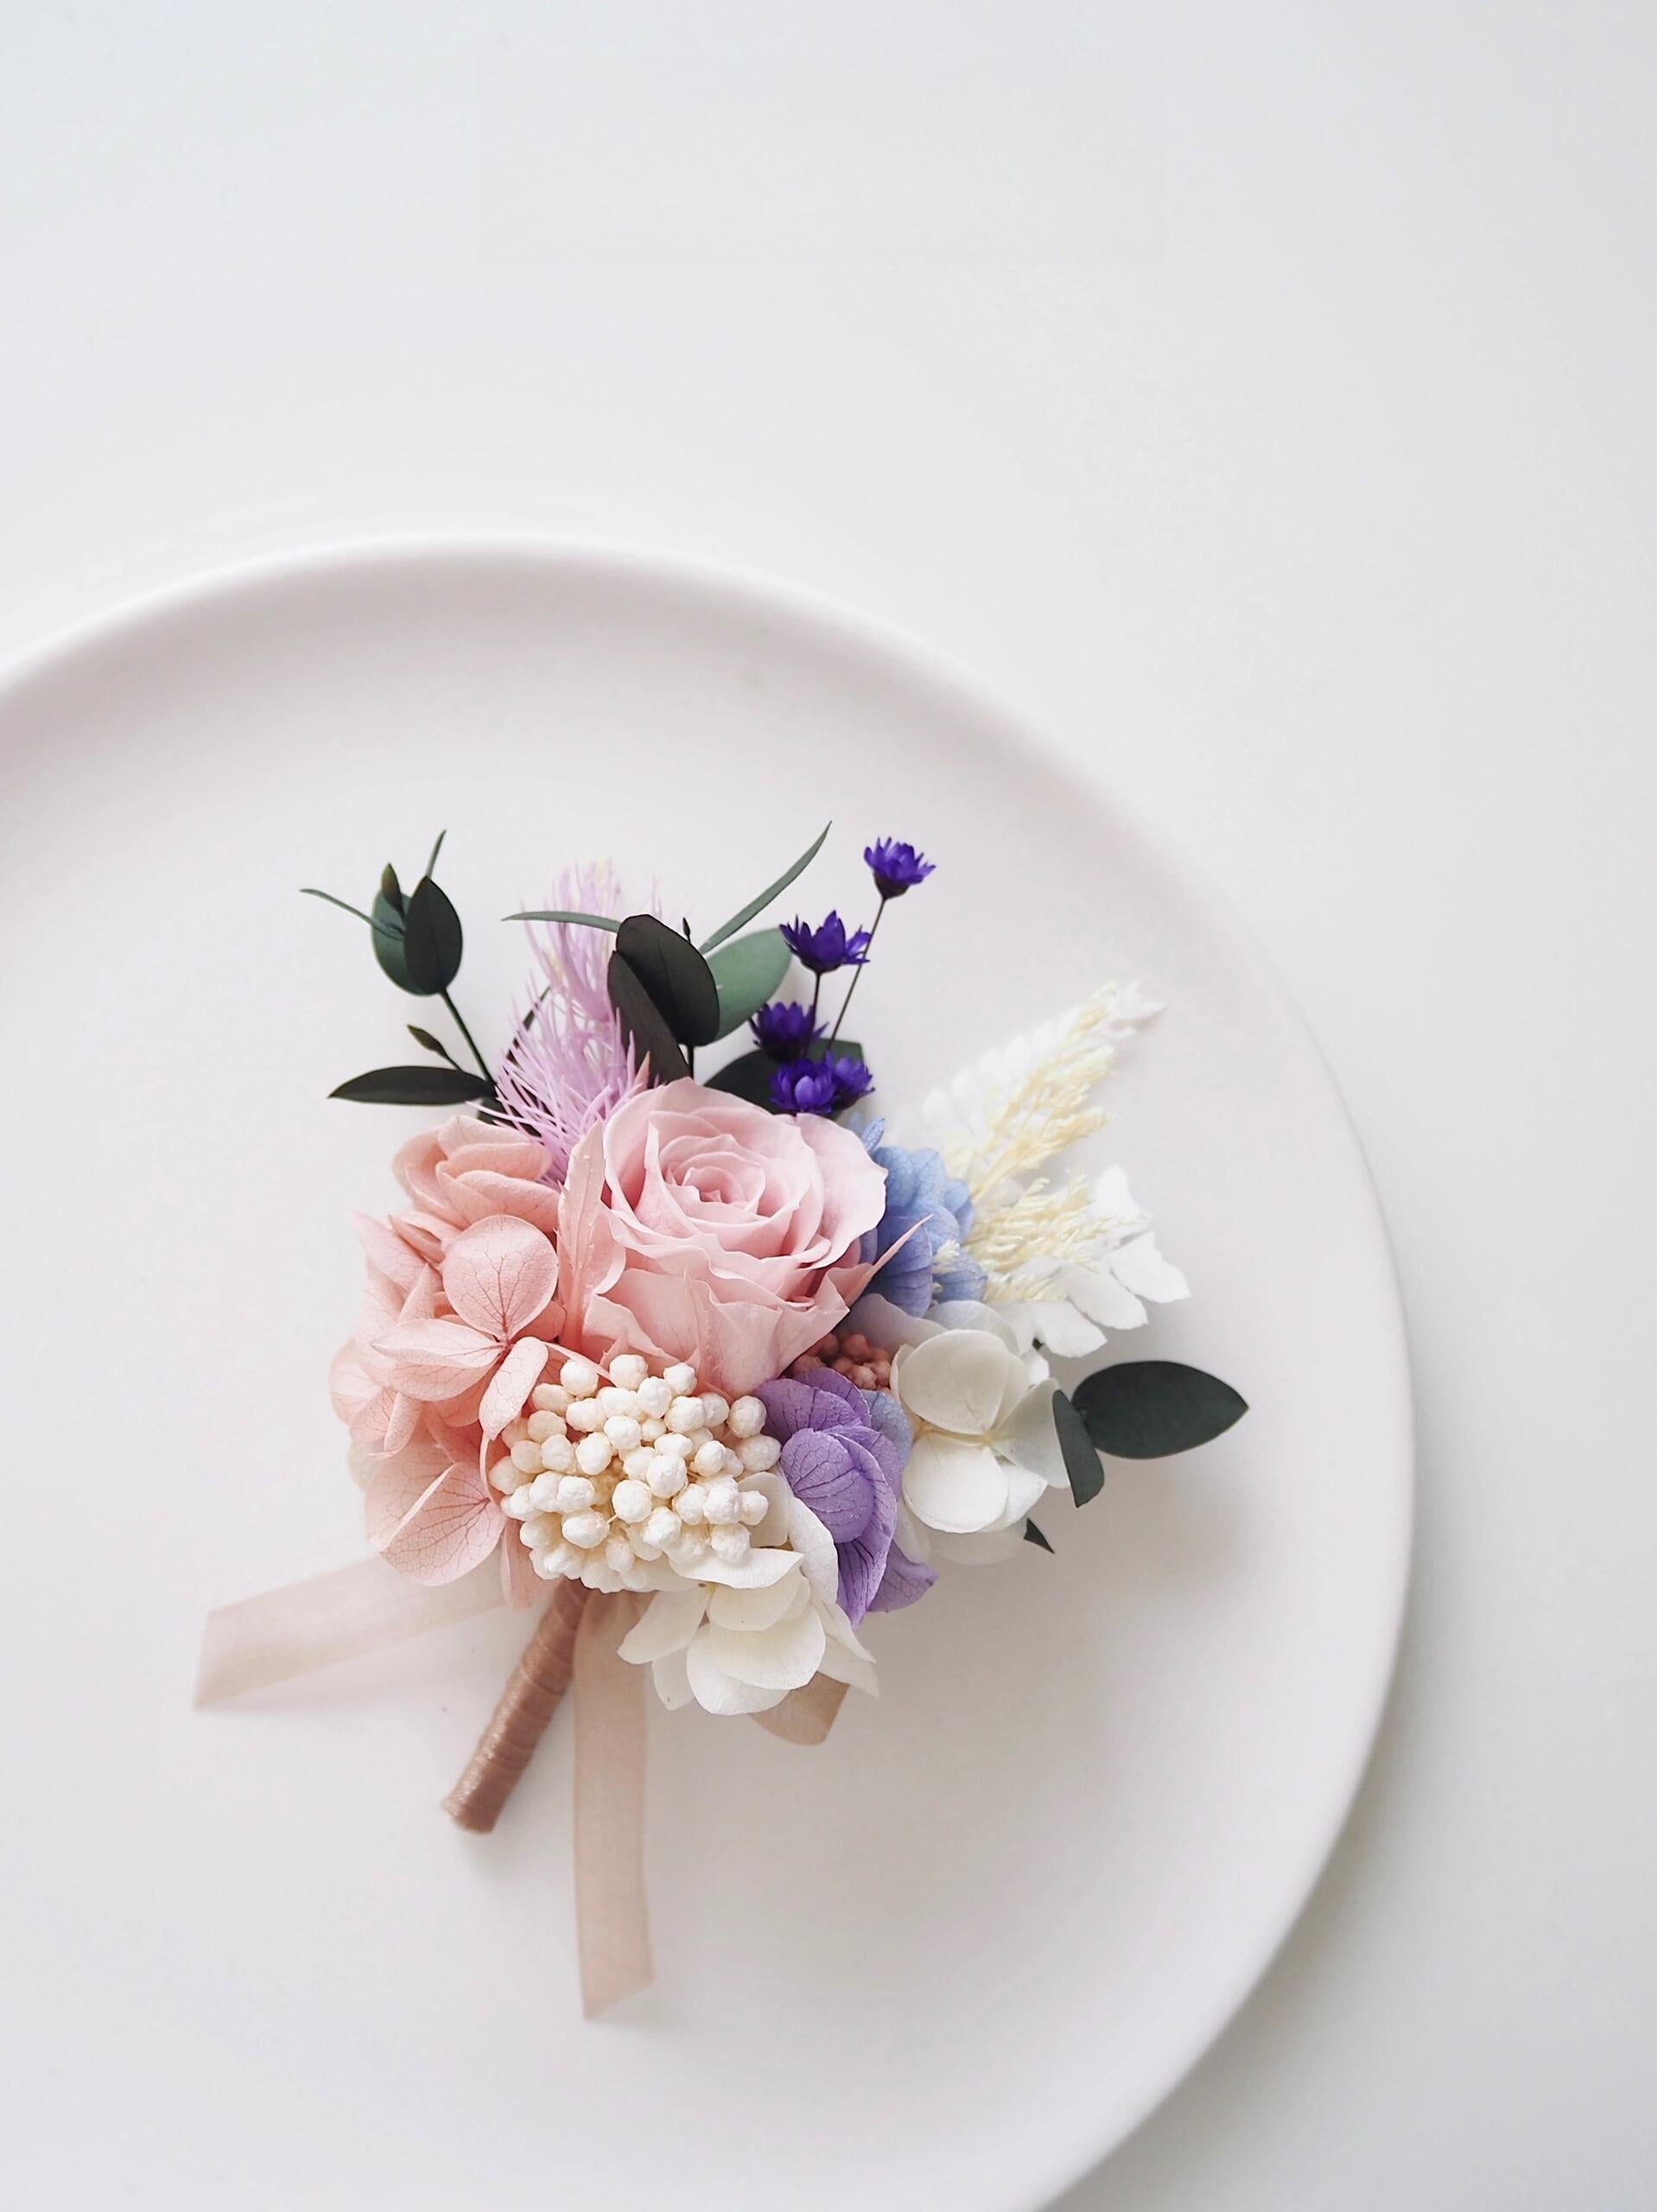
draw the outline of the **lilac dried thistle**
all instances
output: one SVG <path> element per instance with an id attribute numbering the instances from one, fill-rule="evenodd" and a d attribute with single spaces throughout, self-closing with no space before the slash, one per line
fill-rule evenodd
<path id="1" fill-rule="evenodd" d="M 510 1120 L 545 1144 L 549 1157 L 547 1181 L 561 1186 L 580 1137 L 641 1087 L 638 1065 L 610 1001 L 606 975 L 614 938 L 606 931 L 581 925 L 528 925 L 543 979 L 517 1024 L 496 1081 L 502 1108 Z M 556 880 L 549 904 L 562 909 L 619 916 L 626 911 L 619 887 L 608 865 L 567 869 Z"/>

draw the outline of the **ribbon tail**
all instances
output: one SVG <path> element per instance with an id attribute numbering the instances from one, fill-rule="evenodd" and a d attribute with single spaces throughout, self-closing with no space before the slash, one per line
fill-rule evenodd
<path id="1" fill-rule="evenodd" d="M 620 1659 L 618 1646 L 638 1615 L 636 1602 L 619 1594 L 584 1607 L 576 1634 L 575 1657 L 574 1868 L 578 1941 L 584 2015 L 590 2020 L 651 1984 L 654 1978 L 644 1870 L 644 1810 L 646 1745 L 646 1670 Z"/>
<path id="2" fill-rule="evenodd" d="M 194 1700 L 198 1708 L 280 1683 L 422 1633 L 443 1624 L 478 1617 L 505 1602 L 498 1565 L 492 1559 L 455 1581 L 436 1586 L 420 1585 L 372 1554 L 352 1565 L 216 1609 L 206 1616 Z"/>
<path id="3" fill-rule="evenodd" d="M 847 1694 L 848 1685 L 820 1673 L 803 1688 L 792 1692 L 777 1706 L 752 1715 L 759 1726 L 780 1739 L 806 1747 L 818 1746 L 827 1738 Z"/>

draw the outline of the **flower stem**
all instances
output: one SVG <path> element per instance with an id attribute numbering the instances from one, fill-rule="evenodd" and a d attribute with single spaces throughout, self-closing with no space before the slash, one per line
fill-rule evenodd
<path id="1" fill-rule="evenodd" d="M 882 895 L 875 918 L 869 931 L 868 945 L 866 949 L 865 962 L 855 967 L 851 982 L 841 1005 L 828 1039 L 830 1046 L 837 1039 L 873 944 L 888 902 L 887 897 Z"/>
<path id="2" fill-rule="evenodd" d="M 440 993 L 443 1002 L 460 1032 L 483 1077 L 492 1086 L 494 1079 L 491 1070 L 483 1057 L 467 1026 L 448 990 Z"/>

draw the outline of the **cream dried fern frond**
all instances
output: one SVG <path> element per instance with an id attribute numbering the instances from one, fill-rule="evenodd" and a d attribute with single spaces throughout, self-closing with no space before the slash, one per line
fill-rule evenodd
<path id="1" fill-rule="evenodd" d="M 1101 1128 L 1107 1117 L 1091 1097 L 1114 1065 L 1114 1053 L 1104 1035 L 1118 996 L 1116 986 L 1106 986 L 1082 1005 L 1041 1030 L 981 1061 L 956 1088 L 951 1103 L 966 1104 L 963 1090 L 973 1097 L 964 1126 L 948 1141 L 943 1150 L 950 1172 L 967 1183 L 975 1206 L 985 1204 L 1006 1181 L 1034 1173 L 1072 1144 Z"/>
<path id="2" fill-rule="evenodd" d="M 1057 1270 L 1066 1263 L 1091 1264 L 1097 1257 L 1102 1231 L 1089 1180 L 1078 1174 L 1060 1187 L 1039 1177 L 1002 1204 L 993 1203 L 978 1211 L 966 1243 L 968 1253 L 986 1272 L 985 1300 L 993 1304 L 1019 1302 L 1041 1299 Z"/>

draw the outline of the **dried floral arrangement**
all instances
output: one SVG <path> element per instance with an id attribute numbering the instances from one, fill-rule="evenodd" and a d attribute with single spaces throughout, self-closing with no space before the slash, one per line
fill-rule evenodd
<path id="1" fill-rule="evenodd" d="M 334 1097 L 452 1110 L 396 1153 L 400 1210 L 357 1222 L 368 1274 L 360 1320 L 331 1376 L 374 1558 L 209 1616 L 197 1700 L 208 1703 L 498 1604 L 541 1609 L 522 1657 L 448 1809 L 466 1827 L 491 1827 L 562 1696 L 575 1686 L 577 1922 L 586 2009 L 596 2013 L 651 1977 L 640 1854 L 645 1678 L 665 1706 L 752 1717 L 790 1741 L 820 1743 L 849 1689 L 878 1694 L 873 1617 L 915 1607 L 951 1567 L 1052 1548 L 1033 1515 L 1049 1491 L 1093 1502 L 1109 1457 L 1159 1458 L 1210 1440 L 1246 1410 L 1228 1385 L 1177 1362 L 1112 1360 L 1066 1393 L 1049 1359 L 1088 1357 L 1186 1290 L 1116 1166 L 1089 1175 L 1063 1163 L 1106 1120 L 1097 1099 L 1119 1046 L 1159 1009 L 1120 983 L 969 1067 L 901 1120 L 874 1112 L 873 1065 L 845 1024 L 887 909 L 936 872 L 912 846 L 885 837 L 864 849 L 876 903 L 870 925 L 753 925 L 817 856 L 827 828 L 790 868 L 700 943 L 654 911 L 630 911 L 607 868 L 571 870 L 548 908 L 508 917 L 529 928 L 536 970 L 498 1068 L 484 1059 L 452 995 L 464 951 L 461 920 L 435 876 L 442 838 L 411 893 L 388 866 L 368 909 L 350 906 L 392 984 L 447 1007 L 463 1051 L 410 1024 L 425 1060 L 354 1077 Z M 746 1032 L 717 1069 L 698 1076 L 696 1055 Z"/>

